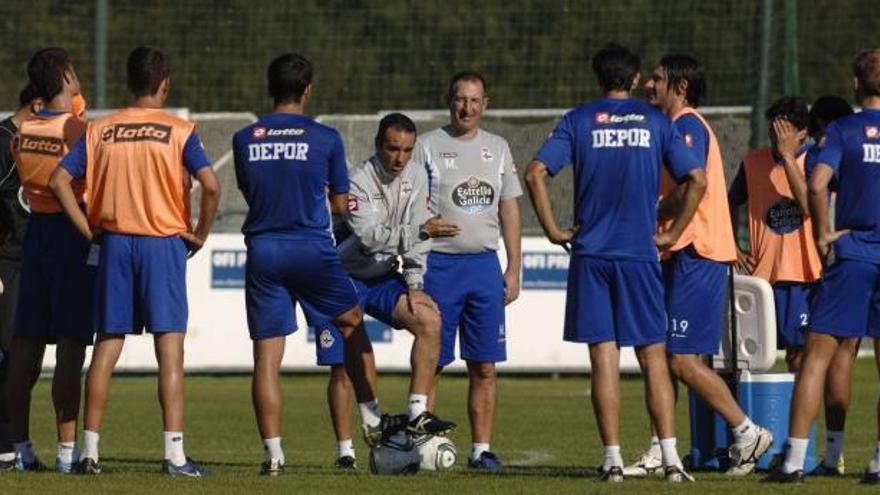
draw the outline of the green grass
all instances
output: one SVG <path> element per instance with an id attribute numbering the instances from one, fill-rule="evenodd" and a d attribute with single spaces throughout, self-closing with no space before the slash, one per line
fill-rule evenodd
<path id="1" fill-rule="evenodd" d="M 197 376 L 187 380 L 187 428 L 185 442 L 187 453 L 214 470 L 214 477 L 202 480 L 169 479 L 158 474 L 163 448 L 159 409 L 157 403 L 154 377 L 120 377 L 115 380 L 100 447 L 105 473 L 97 477 L 75 477 L 44 473 L 13 473 L 0 476 L 0 493 L 159 493 L 258 493 L 269 492 L 314 493 L 469 493 L 623 493 L 627 492 L 684 493 L 697 489 L 702 493 L 795 493 L 792 487 L 759 485 L 760 475 L 734 480 L 712 473 L 697 473 L 698 486 L 669 486 L 658 479 L 630 480 L 620 486 L 607 486 L 593 481 L 602 453 L 587 393 L 588 381 L 585 377 L 545 378 L 502 377 L 499 383 L 499 409 L 493 447 L 509 467 L 503 475 L 480 475 L 467 472 L 461 465 L 469 450 L 469 434 L 465 404 L 467 381 L 460 377 L 445 377 L 441 385 L 440 412 L 461 425 L 452 438 L 460 447 L 460 464 L 453 473 L 423 473 L 411 478 L 372 477 L 366 470 L 367 451 L 359 437 L 355 440 L 361 467 L 357 474 L 338 474 L 330 467 L 335 457 L 335 443 L 324 403 L 325 378 L 320 376 L 291 376 L 285 378 L 285 447 L 289 468 L 283 477 L 268 480 L 257 475 L 262 453 L 249 398 L 249 378 Z M 877 382 L 873 361 L 862 359 L 857 364 L 854 399 L 850 415 L 846 454 L 848 470 L 853 473 L 843 480 L 811 479 L 797 493 L 843 492 L 858 489 L 857 476 L 874 449 Z M 625 379 L 622 417 L 624 456 L 629 460 L 645 446 L 648 433 L 640 379 Z M 42 379 L 35 390 L 33 424 L 34 440 L 41 458 L 51 462 L 54 458 L 54 436 L 47 381 Z M 403 409 L 406 378 L 388 375 L 381 379 L 381 395 L 385 409 Z M 688 419 L 685 404 L 678 405 L 679 451 L 684 455 L 689 447 Z"/>

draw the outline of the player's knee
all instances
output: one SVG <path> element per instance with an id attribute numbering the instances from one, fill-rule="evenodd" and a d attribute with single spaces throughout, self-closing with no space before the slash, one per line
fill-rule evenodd
<path id="1" fill-rule="evenodd" d="M 441 320 L 440 315 L 434 311 L 426 308 L 420 308 L 417 315 L 418 325 L 421 330 L 421 334 L 426 338 L 439 341 L 440 336 Z"/>
<path id="2" fill-rule="evenodd" d="M 677 377 L 681 377 L 687 374 L 693 365 L 689 355 L 671 354 L 668 359 L 668 366 L 670 371 Z"/>
<path id="3" fill-rule="evenodd" d="M 496 369 L 494 363 L 483 363 L 469 362 L 468 364 L 469 374 L 471 379 L 482 380 L 494 380 L 496 376 Z"/>
<path id="4" fill-rule="evenodd" d="M 356 306 L 337 317 L 334 321 L 334 323 L 342 334 L 347 337 L 350 332 L 357 327 L 360 326 L 363 320 L 363 315 L 360 306 Z"/>
<path id="5" fill-rule="evenodd" d="M 331 367 L 329 378 L 331 385 L 340 386 L 346 386 L 348 380 L 348 376 L 346 371 L 344 365 L 335 365 Z"/>

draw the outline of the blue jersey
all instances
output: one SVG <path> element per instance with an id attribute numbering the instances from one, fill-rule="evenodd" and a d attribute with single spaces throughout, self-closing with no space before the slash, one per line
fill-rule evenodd
<path id="1" fill-rule="evenodd" d="M 709 133 L 704 124 L 700 121 L 698 117 L 692 114 L 685 114 L 675 120 L 673 124 L 675 128 L 681 135 L 686 146 L 691 152 L 699 167 L 705 170 L 709 149 Z"/>
<path id="2" fill-rule="evenodd" d="M 851 229 L 852 233 L 843 237 L 834 244 L 836 257 L 866 261 L 872 263 L 880 263 L 880 110 L 866 109 L 859 113 L 839 119 L 828 125 L 824 138 L 820 144 L 821 151 L 816 163 L 831 166 L 837 179 L 836 219 L 835 229 Z"/>
<path id="3" fill-rule="evenodd" d="M 653 239 L 656 229 L 661 166 L 665 165 L 675 180 L 682 181 L 692 169 L 698 168 L 698 164 L 667 116 L 644 102 L 632 99 L 615 99 L 607 98 L 578 107 L 565 115 L 537 154 L 535 159 L 545 164 L 552 176 L 569 164 L 574 165 L 575 191 L 575 222 L 580 228 L 573 242 L 574 253 L 613 259 L 657 261 L 658 255 Z"/>
<path id="4" fill-rule="evenodd" d="M 328 189 L 331 194 L 343 194 L 349 191 L 349 181 L 342 138 L 337 131 L 301 115 L 274 113 L 236 133 L 233 139 L 233 147 L 237 184 L 250 208 L 242 229 L 247 238 L 263 234 L 286 236 L 331 237 L 331 225 L 327 197 Z"/>

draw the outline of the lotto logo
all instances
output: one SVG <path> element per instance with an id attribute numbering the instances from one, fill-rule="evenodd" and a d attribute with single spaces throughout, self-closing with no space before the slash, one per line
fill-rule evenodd
<path id="1" fill-rule="evenodd" d="M 267 129 L 263 127 L 255 127 L 253 130 L 253 137 L 256 139 L 262 139 L 266 137 L 266 133 Z"/>
<path id="2" fill-rule="evenodd" d="M 609 113 L 605 112 L 600 112 L 595 115 L 595 122 L 598 124 L 605 124 L 609 122 L 610 117 Z"/>
<path id="3" fill-rule="evenodd" d="M 63 141 L 58 138 L 44 136 L 28 135 L 23 134 L 20 138 L 19 145 L 19 151 L 55 156 L 61 156 L 63 148 Z"/>
<path id="4" fill-rule="evenodd" d="M 172 126 L 146 122 L 148 123 L 120 123 L 106 127 L 102 130 L 101 137 L 102 142 L 106 143 L 111 142 L 123 142 L 152 141 L 166 144 L 170 142 Z"/>
<path id="5" fill-rule="evenodd" d="M 867 138 L 872 139 L 876 138 L 880 135 L 880 131 L 878 131 L 878 127 L 874 126 L 866 126 L 865 129 L 865 133 Z"/>

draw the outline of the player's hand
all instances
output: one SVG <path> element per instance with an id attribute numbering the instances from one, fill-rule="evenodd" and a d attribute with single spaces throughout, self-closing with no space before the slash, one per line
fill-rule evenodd
<path id="1" fill-rule="evenodd" d="M 192 257 L 204 246 L 205 239 L 197 236 L 191 232 L 185 232 L 180 234 L 180 236 L 184 242 L 188 250 L 188 258 Z"/>
<path id="2" fill-rule="evenodd" d="M 573 227 L 548 233 L 548 240 L 552 243 L 562 246 L 567 252 L 570 252 L 570 246 L 571 240 L 575 237 L 580 227 L 576 225 Z"/>
<path id="3" fill-rule="evenodd" d="M 736 250 L 737 256 L 736 265 L 735 265 L 738 272 L 744 275 L 751 275 L 754 269 L 754 261 L 750 253 L 744 252 L 737 247 Z"/>
<path id="4" fill-rule="evenodd" d="M 426 306 L 439 314 L 439 308 L 435 302 L 422 290 L 409 289 L 406 295 L 408 309 L 412 316 L 416 314 L 415 307 L 420 304 Z"/>
<path id="5" fill-rule="evenodd" d="M 783 157 L 788 157 L 792 158 L 796 156 L 797 152 L 806 136 L 806 130 L 797 130 L 793 124 L 786 119 L 778 118 L 773 120 L 772 124 L 774 132 L 776 136 L 776 150 L 779 155 Z"/>
<path id="6" fill-rule="evenodd" d="M 504 304 L 508 305 L 517 299 L 520 293 L 520 280 L 519 271 L 509 269 L 505 271 L 503 278 L 505 291 L 504 298 Z"/>
<path id="7" fill-rule="evenodd" d="M 826 233 L 819 236 L 816 242 L 817 250 L 824 264 L 825 264 L 831 251 L 832 244 L 841 237 L 851 232 L 849 229 L 835 231 Z"/>
<path id="8" fill-rule="evenodd" d="M 654 240 L 656 247 L 660 250 L 664 250 L 673 246 L 678 240 L 682 232 L 675 232 L 670 230 L 655 235 Z"/>
<path id="9" fill-rule="evenodd" d="M 431 238 L 442 237 L 453 237 L 458 235 L 461 231 L 460 227 L 455 224 L 444 221 L 441 216 L 438 215 L 428 220 L 423 226 L 423 231 L 427 233 Z"/>

